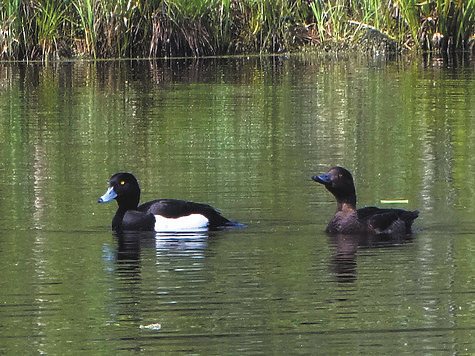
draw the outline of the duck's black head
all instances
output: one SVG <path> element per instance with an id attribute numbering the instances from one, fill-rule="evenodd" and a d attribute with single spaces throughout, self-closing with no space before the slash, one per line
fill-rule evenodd
<path id="1" fill-rule="evenodd" d="M 353 178 L 350 172 L 345 168 L 336 166 L 330 169 L 327 173 L 313 176 L 312 179 L 317 182 L 324 185 L 326 189 L 334 195 L 336 199 L 339 204 L 348 203 L 354 208 L 356 208 L 356 195 L 354 183 Z"/>
<path id="2" fill-rule="evenodd" d="M 105 194 L 98 199 L 98 203 L 107 203 L 115 199 L 117 202 L 120 208 L 128 210 L 137 208 L 140 198 L 140 188 L 137 180 L 133 174 L 124 172 L 120 172 L 115 174 L 110 178 L 109 183 L 109 187 Z"/>

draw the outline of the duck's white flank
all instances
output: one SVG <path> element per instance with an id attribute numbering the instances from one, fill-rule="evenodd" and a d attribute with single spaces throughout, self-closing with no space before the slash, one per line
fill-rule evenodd
<path id="1" fill-rule="evenodd" d="M 200 214 L 192 214 L 186 216 L 175 218 L 167 218 L 160 215 L 155 215 L 155 225 L 154 230 L 159 233 L 184 232 L 200 232 L 207 231 L 208 229 L 209 220 L 204 216 Z"/>

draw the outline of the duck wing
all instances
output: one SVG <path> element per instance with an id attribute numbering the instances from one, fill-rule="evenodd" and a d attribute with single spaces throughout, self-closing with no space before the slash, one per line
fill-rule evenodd
<path id="1" fill-rule="evenodd" d="M 168 218 L 176 218 L 193 214 L 199 214 L 205 216 L 209 221 L 209 228 L 212 229 L 225 226 L 233 225 L 233 222 L 222 216 L 220 212 L 208 204 L 200 203 L 175 199 L 157 199 L 143 204 L 138 207 L 137 210 L 155 215 L 159 215 Z"/>
<path id="2" fill-rule="evenodd" d="M 359 220 L 366 223 L 372 230 L 379 234 L 402 233 L 410 233 L 413 220 L 417 218 L 419 213 L 417 210 L 411 211 L 400 209 L 385 209 L 374 207 L 366 207 L 357 210 L 357 215 Z"/>

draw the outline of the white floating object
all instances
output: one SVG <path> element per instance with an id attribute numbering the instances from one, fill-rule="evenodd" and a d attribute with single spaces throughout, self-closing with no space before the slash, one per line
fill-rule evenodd
<path id="1" fill-rule="evenodd" d="M 379 201 L 383 204 L 408 204 L 409 200 L 407 199 L 395 199 L 389 200 L 383 199 Z"/>
<path id="2" fill-rule="evenodd" d="M 153 323 L 155 324 L 144 325 L 140 325 L 140 329 L 156 330 L 160 330 L 161 328 L 161 324 L 159 323 Z"/>

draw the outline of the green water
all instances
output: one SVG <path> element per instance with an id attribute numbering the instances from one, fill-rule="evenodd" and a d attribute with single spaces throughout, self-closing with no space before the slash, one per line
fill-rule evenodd
<path id="1" fill-rule="evenodd" d="M 475 353 L 474 257 L 475 217 L 475 79 L 473 63 L 383 61 L 356 59 L 331 61 L 309 56 L 150 61 L 73 62 L 47 65 L 0 63 L 0 302 L 0 354 L 115 354 L 145 351 L 154 354 L 448 354 L 467 355 Z M 143 201 L 161 197 L 207 202 L 220 209 L 225 216 L 248 225 L 246 229 L 219 232 L 181 239 L 141 233 L 118 237 L 109 230 L 116 203 L 96 204 L 113 172 L 132 171 L 140 180 Z M 408 199 L 408 203 L 393 206 L 420 210 L 412 238 L 404 241 L 360 241 L 347 237 L 329 237 L 323 232 L 336 207 L 332 197 L 309 177 L 338 164 L 354 172 L 359 205 L 381 205 L 381 199 Z"/>

